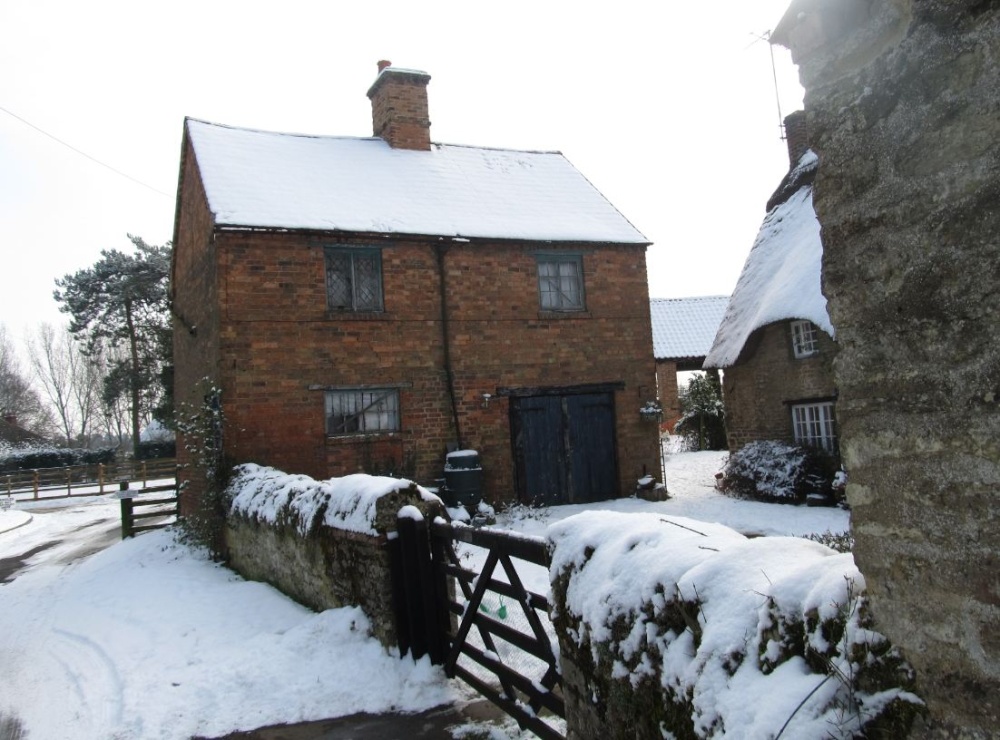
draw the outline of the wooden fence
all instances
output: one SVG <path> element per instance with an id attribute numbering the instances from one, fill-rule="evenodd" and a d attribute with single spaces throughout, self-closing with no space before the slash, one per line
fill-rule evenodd
<path id="1" fill-rule="evenodd" d="M 177 465 L 175 457 L 151 460 L 131 460 L 118 463 L 72 466 L 26 470 L 0 475 L 0 495 L 31 494 L 32 499 L 40 499 L 40 493 L 47 494 L 43 498 L 62 498 L 77 495 L 103 494 L 118 490 L 120 481 L 125 480 L 140 482 L 144 488 L 152 481 L 168 479 L 176 480 Z"/>
<path id="2" fill-rule="evenodd" d="M 122 482 L 121 517 L 121 526 L 122 540 L 132 536 L 140 532 L 162 528 L 176 522 L 180 512 L 177 484 L 148 487 L 135 491 L 128 491 L 127 482 Z M 171 495 L 149 499 L 134 499 L 132 495 L 170 492 Z M 137 519 L 143 523 L 137 524 Z"/>

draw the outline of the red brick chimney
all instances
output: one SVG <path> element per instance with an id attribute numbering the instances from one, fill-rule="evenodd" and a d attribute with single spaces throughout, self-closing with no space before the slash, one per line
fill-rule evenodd
<path id="1" fill-rule="evenodd" d="M 784 129 L 790 164 L 790 169 L 794 169 L 802 155 L 809 149 L 810 145 L 806 114 L 804 110 L 800 110 L 787 115 L 784 120 Z"/>
<path id="2" fill-rule="evenodd" d="M 426 87 L 430 77 L 426 72 L 391 67 L 391 61 L 378 61 L 379 74 L 367 94 L 372 103 L 373 128 L 374 136 L 381 137 L 395 148 L 430 151 L 430 126 Z"/>

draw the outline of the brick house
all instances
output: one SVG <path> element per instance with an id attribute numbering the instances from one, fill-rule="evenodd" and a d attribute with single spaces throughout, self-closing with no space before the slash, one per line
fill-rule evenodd
<path id="1" fill-rule="evenodd" d="M 662 430 L 672 432 L 681 415 L 678 387 L 677 373 L 701 370 L 705 359 L 710 350 L 729 301 L 728 296 L 708 296 L 702 297 L 663 299 L 651 299 L 650 307 L 658 396 L 663 411 Z"/>
<path id="2" fill-rule="evenodd" d="M 703 367 L 721 369 L 729 450 L 735 450 L 754 440 L 778 440 L 821 448 L 833 454 L 838 452 L 835 407 L 837 393 L 833 376 L 833 361 L 836 351 L 833 327 L 828 316 L 820 282 L 822 257 L 821 231 L 813 208 L 812 191 L 817 165 L 816 155 L 807 147 L 804 111 L 787 116 L 785 123 L 791 169 L 767 204 L 767 213 L 744 267 Z"/>
<path id="3" fill-rule="evenodd" d="M 5 414 L 0 419 L 0 442 L 12 447 L 25 446 L 37 446 L 48 444 L 48 440 L 41 436 L 22 427 L 18 422 L 17 416 L 12 414 Z"/>
<path id="4" fill-rule="evenodd" d="M 642 421 L 639 409 L 655 395 L 645 257 L 648 241 L 558 152 L 516 151 L 431 143 L 427 103 L 428 74 L 382 64 L 370 90 L 375 136 L 362 138 L 274 133 L 185 120 L 172 266 L 177 403 L 197 407 L 208 383 L 221 390 L 224 450 L 231 462 L 252 461 L 320 478 L 393 469 L 426 484 L 441 477 L 447 450 L 478 450 L 487 500 L 541 503 L 593 501 L 631 493 L 638 478 L 660 469 L 656 426 Z M 199 494 L 193 479 L 185 504 Z"/>

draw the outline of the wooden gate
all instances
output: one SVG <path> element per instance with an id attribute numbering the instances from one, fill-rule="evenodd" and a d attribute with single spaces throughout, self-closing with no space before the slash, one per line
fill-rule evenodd
<path id="1" fill-rule="evenodd" d="M 561 732 L 544 719 L 553 717 L 565 718 L 558 661 L 553 648 L 548 598 L 527 588 L 514 565 L 514 559 L 548 570 L 549 554 L 543 539 L 437 520 L 428 527 L 424 521 L 400 517 L 396 562 L 402 581 L 397 592 L 401 652 L 411 651 L 416 659 L 428 653 L 433 662 L 442 664 L 448 676 L 460 678 L 543 740 L 564 740 Z M 456 542 L 472 544 L 486 553 L 480 568 L 474 559 L 462 558 L 456 548 Z"/>

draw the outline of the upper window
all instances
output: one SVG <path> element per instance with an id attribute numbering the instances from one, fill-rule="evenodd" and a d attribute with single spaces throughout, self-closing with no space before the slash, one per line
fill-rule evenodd
<path id="1" fill-rule="evenodd" d="M 400 431 L 399 394 L 398 389 L 346 389 L 344 390 L 330 390 L 325 393 L 327 435 L 363 434 Z"/>
<path id="2" fill-rule="evenodd" d="M 795 358 L 801 358 L 810 357 L 819 353 L 817 328 L 812 322 L 803 320 L 791 321 L 792 343 Z"/>
<path id="3" fill-rule="evenodd" d="M 834 454 L 837 445 L 833 402 L 821 402 L 818 403 L 792 405 L 793 429 L 795 442 L 801 445 L 821 449 Z"/>
<path id="4" fill-rule="evenodd" d="M 582 257 L 578 255 L 538 255 L 538 272 L 540 304 L 542 310 L 553 311 L 581 311 L 585 309 L 583 282 Z"/>
<path id="5" fill-rule="evenodd" d="M 383 311 L 381 263 L 381 250 L 358 248 L 349 249 L 335 248 L 327 248 L 325 252 L 326 258 L 326 279 L 328 308 L 332 310 L 364 312 L 376 312 Z"/>

